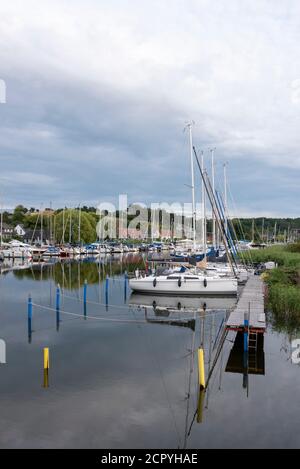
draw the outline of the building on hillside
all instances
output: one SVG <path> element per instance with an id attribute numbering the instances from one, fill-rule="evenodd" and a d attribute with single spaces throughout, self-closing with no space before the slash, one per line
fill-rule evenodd
<path id="1" fill-rule="evenodd" d="M 22 240 L 26 243 L 33 244 L 42 244 L 42 242 L 45 244 L 50 244 L 50 234 L 49 230 L 43 230 L 43 233 L 41 233 L 41 230 L 26 230 Z M 42 241 L 41 239 L 41 234 L 43 237 Z"/>
<path id="2" fill-rule="evenodd" d="M 14 231 L 14 227 L 6 223 L 2 223 L 2 238 L 4 239 L 11 238 L 13 235 Z"/>
<path id="3" fill-rule="evenodd" d="M 14 231 L 18 236 L 22 237 L 24 236 L 26 231 L 23 225 L 22 224 L 18 224 L 14 229 Z"/>

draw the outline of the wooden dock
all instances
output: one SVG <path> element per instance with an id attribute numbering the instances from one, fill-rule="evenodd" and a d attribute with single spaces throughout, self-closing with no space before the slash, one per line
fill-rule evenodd
<path id="1" fill-rule="evenodd" d="M 248 321 L 249 321 L 248 325 L 249 331 L 263 333 L 266 328 L 266 320 L 264 310 L 264 291 L 262 279 L 257 275 L 251 275 L 247 281 L 242 291 L 235 308 L 230 314 L 226 324 L 226 330 L 243 331 L 245 327 L 245 314 L 249 314 Z"/>

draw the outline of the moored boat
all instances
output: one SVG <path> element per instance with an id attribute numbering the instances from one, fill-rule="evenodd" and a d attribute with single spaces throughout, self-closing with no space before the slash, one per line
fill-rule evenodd
<path id="1" fill-rule="evenodd" d="M 237 295 L 238 282 L 236 278 L 232 277 L 213 275 L 204 275 L 206 274 L 190 271 L 175 271 L 169 274 L 161 275 L 138 276 L 129 280 L 130 288 L 134 291 L 146 293 L 159 294 L 193 295 Z"/>

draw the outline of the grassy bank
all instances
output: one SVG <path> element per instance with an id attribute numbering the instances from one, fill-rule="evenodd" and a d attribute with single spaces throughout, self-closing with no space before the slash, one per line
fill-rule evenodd
<path id="1" fill-rule="evenodd" d="M 254 262 L 261 262 L 274 261 L 278 264 L 277 268 L 263 274 L 264 281 L 268 286 L 268 307 L 272 310 L 275 323 L 277 329 L 293 330 L 300 329 L 300 243 L 286 246 L 273 246 L 263 250 L 251 251 L 251 257 Z"/>

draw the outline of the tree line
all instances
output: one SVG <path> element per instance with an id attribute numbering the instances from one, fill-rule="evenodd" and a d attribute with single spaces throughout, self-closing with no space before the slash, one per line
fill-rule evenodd
<path id="1" fill-rule="evenodd" d="M 28 208 L 22 205 L 17 205 L 12 212 L 4 211 L 2 215 L 2 221 L 14 227 L 20 224 L 26 230 L 39 230 L 42 226 L 43 230 L 47 231 L 53 242 L 69 242 L 74 243 L 83 242 L 88 243 L 96 240 L 96 226 L 99 220 L 99 216 L 95 207 L 87 206 L 83 206 L 79 209 L 72 209 L 60 208 L 55 210 L 47 209 L 41 211 L 32 207 Z M 300 229 L 300 218 L 260 218 L 250 218 L 232 219 L 232 225 L 238 239 L 244 239 L 258 241 L 283 241 L 295 235 L 295 231 Z M 212 230 L 212 223 L 210 219 L 207 222 L 207 231 L 209 235 Z M 170 223 L 174 223 L 175 214 L 170 214 Z M 128 223 L 136 216 L 132 214 L 128 216 Z M 151 218 L 151 212 L 148 208 L 148 219 L 150 224 Z M 159 221 L 163 219 L 161 211 Z M 115 217 L 119 217 L 118 210 Z"/>

